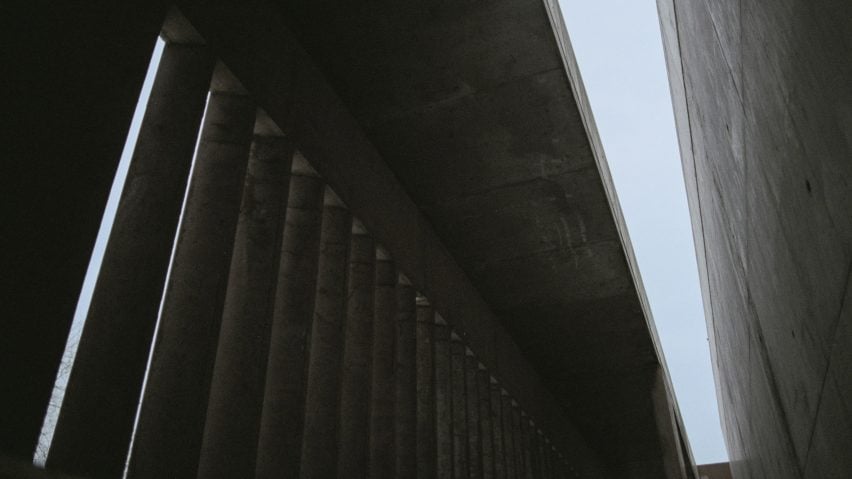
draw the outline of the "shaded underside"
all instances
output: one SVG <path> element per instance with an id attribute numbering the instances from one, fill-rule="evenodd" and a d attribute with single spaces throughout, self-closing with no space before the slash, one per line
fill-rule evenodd
<path id="1" fill-rule="evenodd" d="M 451 253 L 591 443 L 614 469 L 656 467 L 661 458 L 650 393 L 658 361 L 593 152 L 544 5 L 538 0 L 491 0 L 458 3 L 284 2 L 281 12 L 382 156 L 437 231 Z"/>

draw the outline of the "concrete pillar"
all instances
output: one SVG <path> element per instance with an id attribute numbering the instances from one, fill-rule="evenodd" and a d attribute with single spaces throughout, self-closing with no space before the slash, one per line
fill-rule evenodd
<path id="1" fill-rule="evenodd" d="M 166 1 L 129 0 L 118 2 L 16 2 L 3 9 L 4 58 L 2 115 L 5 120 L 2 136 L 3 163 L 0 186 L 4 196 L 3 221 L 2 285 L 0 291 L 0 410 L 0 452 L 23 461 L 31 461 L 47 409 L 61 359 L 103 213 L 166 8 Z M 92 465 L 90 457 L 103 452 L 105 461 L 115 464 L 116 448 L 126 448 L 141 381 L 136 384 L 127 432 L 113 445 L 99 432 L 74 437 L 74 446 L 94 450 L 68 453 L 67 457 L 78 457 L 84 469 Z M 118 425 L 83 424 L 93 429 Z M 96 389 L 102 391 L 110 386 L 100 382 Z M 98 407 L 108 408 L 105 402 L 98 402 Z M 148 359 L 145 348 L 142 364 Z"/>
<path id="2" fill-rule="evenodd" d="M 375 267 L 375 244 L 359 221 L 355 220 L 353 224 L 349 259 L 347 315 L 345 329 L 340 398 L 340 420 L 338 470 L 338 477 L 366 477 L 368 469 L 369 443 L 370 382 L 371 378 L 372 346 L 372 333 L 374 313 Z"/>
<path id="3" fill-rule="evenodd" d="M 481 479 L 483 474 L 482 436 L 480 430 L 480 406 L 479 393 L 477 381 L 477 374 L 479 367 L 478 360 L 474 357 L 472 351 L 466 349 L 465 363 L 466 403 L 467 409 L 466 413 L 468 425 L 468 459 L 469 477 L 472 479 Z"/>
<path id="4" fill-rule="evenodd" d="M 93 477 L 110 477 L 122 474 L 127 453 L 176 230 L 214 63 L 212 56 L 204 46 L 168 44 L 164 49 L 122 193 L 70 377 L 66 388 L 47 463 L 49 467 Z"/>
<path id="5" fill-rule="evenodd" d="M 548 438 L 543 436 L 542 435 L 541 442 L 542 470 L 543 471 L 542 476 L 545 479 L 553 479 L 554 477 L 551 461 L 551 449 L 552 447 Z"/>
<path id="6" fill-rule="evenodd" d="M 544 436 L 541 431 L 536 431 L 536 445 L 538 448 L 535 453 L 538 454 L 538 464 L 540 476 L 545 479 L 550 479 L 550 470 L 547 466 L 547 443 L 545 443 Z"/>
<path id="7" fill-rule="evenodd" d="M 434 345 L 435 357 L 435 420 L 437 456 L 436 460 L 437 466 L 437 473 L 435 477 L 453 479 L 453 461 L 454 453 L 453 449 L 452 406 L 452 363 L 450 339 L 451 335 L 450 328 L 439 315 L 435 327 Z"/>
<path id="8" fill-rule="evenodd" d="M 435 477 L 436 463 L 435 401 L 433 332 L 435 328 L 433 311 L 427 300 L 423 297 L 418 295 L 417 302 L 417 335 L 416 352 L 417 410 L 417 437 L 416 450 L 417 478 L 430 478 Z"/>
<path id="9" fill-rule="evenodd" d="M 282 238 L 266 376 L 263 407 L 257 447 L 256 479 L 280 478 L 281 471 L 290 471 L 292 477 L 298 477 L 300 469 L 307 375 L 308 340 L 314 309 L 323 205 L 324 183 L 298 152 L 293 159 L 285 224 Z"/>
<path id="10" fill-rule="evenodd" d="M 395 377 L 395 422 L 394 433 L 395 477 L 415 477 L 417 469 L 416 465 L 417 453 L 417 379 L 416 352 L 417 348 L 416 317 L 416 294 L 412 284 L 400 274 L 396 290 L 397 313 L 395 322 L 396 326 Z"/>
<path id="11" fill-rule="evenodd" d="M 277 276 L 293 149 L 291 141 L 280 136 L 259 136 L 273 133 L 264 130 L 267 120 L 258 122 L 251 150 L 231 262 L 230 273 L 209 399 L 200 459 L 198 477 L 206 478 L 251 477 L 254 473 L 262 408 Z"/>
<path id="12" fill-rule="evenodd" d="M 454 332 L 451 343 L 452 361 L 452 418 L 453 440 L 453 469 L 455 478 L 462 478 L 467 477 L 469 472 L 467 451 L 468 445 L 468 434 L 465 372 L 465 346 Z"/>
<path id="13" fill-rule="evenodd" d="M 396 292 L 397 275 L 395 266 L 388 252 L 377 246 L 376 253 L 375 292 L 374 305 L 372 362 L 370 414 L 369 463 L 369 477 L 376 479 L 394 477 L 394 397 L 395 393 L 394 370 L 394 347 L 396 332 L 395 322 L 397 313 Z"/>
<path id="14" fill-rule="evenodd" d="M 150 362 L 148 377 L 138 416 L 137 428 L 130 460 L 129 478 L 196 477 L 211 377 L 221 322 L 230 263 L 256 109 L 250 98 L 240 93 L 217 91 L 210 95 L 171 270 Z"/>
<path id="15" fill-rule="evenodd" d="M 521 416 L 521 424 L 522 450 L 523 454 L 525 478 L 528 479 L 533 479 L 535 476 L 533 461 L 533 441 L 529 418 L 522 411 Z"/>
<path id="16" fill-rule="evenodd" d="M 492 421 L 490 382 L 490 378 L 488 373 L 481 364 L 477 364 L 478 368 L 476 372 L 476 378 L 479 413 L 482 459 L 482 475 L 484 479 L 491 479 L 495 478 L 494 437 L 494 428 Z"/>
<path id="17" fill-rule="evenodd" d="M 330 478 L 336 476 L 338 449 L 340 383 L 347 304 L 347 275 L 351 228 L 351 215 L 334 193 L 327 187 L 324 204 L 316 294 L 313 322 L 311 330 L 300 477 L 307 479 Z"/>
<path id="18" fill-rule="evenodd" d="M 514 426 L 512 400 L 505 391 L 501 391 L 501 406 L 502 420 L 503 444 L 506 475 L 506 479 L 518 479 L 518 470 L 517 457 L 515 453 L 515 443 L 516 439 Z"/>
<path id="19" fill-rule="evenodd" d="M 506 479 L 507 475 L 507 462 L 505 452 L 505 437 L 503 423 L 502 400 L 501 388 L 493 378 L 489 375 L 490 410 L 494 450 L 493 454 L 494 460 L 494 475 L 496 479 Z"/>
<path id="20" fill-rule="evenodd" d="M 523 435 L 521 427 L 521 412 L 519 406 L 516 401 L 512 400 L 511 402 L 512 408 L 512 426 L 514 443 L 515 465 L 516 477 L 519 479 L 526 479 L 526 467 L 524 455 L 524 448 Z"/>

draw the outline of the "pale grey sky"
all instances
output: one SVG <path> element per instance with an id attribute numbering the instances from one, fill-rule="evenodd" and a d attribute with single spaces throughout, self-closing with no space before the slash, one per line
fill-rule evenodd
<path id="1" fill-rule="evenodd" d="M 559 0 L 628 228 L 696 462 L 700 464 L 728 461 L 722 437 L 691 231 L 655 0 Z"/>

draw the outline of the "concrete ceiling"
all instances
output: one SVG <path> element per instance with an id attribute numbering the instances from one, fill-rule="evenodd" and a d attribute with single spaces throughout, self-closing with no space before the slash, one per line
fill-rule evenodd
<path id="1" fill-rule="evenodd" d="M 590 442 L 616 470 L 635 464 L 659 462 L 660 453 L 650 394 L 658 361 L 601 178 L 546 10 L 541 0 L 409 1 L 282 1 L 282 10 L 293 30 L 456 259 Z"/>

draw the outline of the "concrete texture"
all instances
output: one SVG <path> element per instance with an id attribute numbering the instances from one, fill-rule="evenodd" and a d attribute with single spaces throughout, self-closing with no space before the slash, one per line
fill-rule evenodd
<path id="1" fill-rule="evenodd" d="M 511 479 L 518 478 L 519 465 L 517 461 L 516 446 L 517 439 L 514 426 L 514 418 L 511 398 L 507 395 L 503 394 L 501 398 L 502 431 L 503 439 L 503 448 L 506 471 L 506 478 Z"/>
<path id="2" fill-rule="evenodd" d="M 439 333 L 440 342 L 446 343 L 445 335 L 446 325 L 436 329 L 434 312 L 426 299 L 418 295 L 417 300 L 416 323 L 416 457 L 417 477 L 436 477 L 438 457 L 443 455 L 436 452 L 436 413 L 442 411 L 449 402 L 444 400 L 445 395 L 438 396 L 437 391 L 443 391 L 444 381 L 436 381 L 447 369 L 442 358 L 446 356 L 439 347 L 437 351 L 440 358 L 437 367 L 435 363 L 436 351 L 434 344 L 435 332 Z"/>
<path id="3" fill-rule="evenodd" d="M 338 468 L 338 477 L 366 477 L 368 469 L 369 441 L 370 387 L 372 353 L 372 333 L 374 314 L 375 268 L 375 243 L 356 219 L 353 223 L 353 232 L 350 244 L 346 322 L 344 328 L 344 337 L 340 393 L 340 418 Z"/>
<path id="4" fill-rule="evenodd" d="M 340 395 L 345 326 L 347 315 L 347 276 L 349 260 L 352 219 L 350 213 L 330 189 L 326 188 L 325 193 L 313 321 L 311 326 L 307 376 L 304 423 L 301 454 L 300 477 L 306 479 L 336 477 L 338 470 Z"/>
<path id="5" fill-rule="evenodd" d="M 211 92 L 199 140 L 197 154 L 174 252 L 172 265 L 153 346 L 143 400 L 139 407 L 136 432 L 130 457 L 128 478 L 176 477 L 192 477 L 196 474 L 204 427 L 214 360 L 216 353 L 240 207 L 256 109 L 249 96 L 232 91 Z M 215 76 L 227 76 L 220 69 Z"/>
<path id="6" fill-rule="evenodd" d="M 450 344 L 451 354 L 451 369 L 452 439 L 453 477 L 465 477 L 469 474 L 468 442 L 468 426 L 465 372 L 466 368 L 465 361 L 465 346 L 458 338 L 453 337 Z"/>
<path id="7" fill-rule="evenodd" d="M 434 345 L 435 359 L 435 418 L 437 458 L 435 477 L 443 479 L 454 477 L 454 448 L 453 425 L 453 384 L 452 353 L 450 341 L 450 330 L 446 324 L 436 324 L 435 329 L 435 341 Z"/>
<path id="8" fill-rule="evenodd" d="M 374 313 L 372 328 L 373 340 L 372 345 L 369 416 L 370 420 L 369 435 L 369 477 L 376 479 L 394 477 L 394 465 L 395 377 L 394 356 L 396 332 L 397 300 L 396 296 L 397 274 L 393 261 L 382 247 L 376 247 Z"/>
<path id="9" fill-rule="evenodd" d="M 125 182 L 77 351 L 49 452 L 48 464 L 58 469 L 105 477 L 122 473 L 144 376 L 177 226 L 214 64 L 213 55 L 202 45 L 181 45 L 171 43 L 164 48 Z"/>
<path id="10" fill-rule="evenodd" d="M 293 471 L 294 476 L 298 475 L 300 467 L 306 381 L 308 341 L 315 300 L 324 186 L 322 181 L 309 169 L 303 158 L 297 153 L 291 173 L 285 225 L 283 231 L 274 307 L 262 414 L 257 446 L 256 475 L 258 479 L 276 478 L 281 470 Z"/>
<path id="11" fill-rule="evenodd" d="M 787 478 L 846 477 L 852 474 L 849 401 L 848 316 L 849 277 L 852 258 L 852 223 L 849 218 L 852 141 L 848 132 L 852 126 L 852 39 L 849 27 L 852 9 L 848 2 L 793 0 L 769 5 L 751 0 L 707 1 L 695 2 L 660 0 L 659 7 L 700 270 L 722 420 L 734 477 L 772 477 Z"/>
<path id="12" fill-rule="evenodd" d="M 660 454 L 649 394 L 660 355 L 626 233 L 588 107 L 556 6 L 533 1 L 435 5 L 432 9 L 405 3 L 384 8 L 282 1 L 245 10 L 231 3 L 212 12 L 188 0 L 181 8 L 226 61 L 245 78 L 263 106 L 278 123 L 292 125 L 294 140 L 377 239 L 393 254 L 399 268 L 436 306 L 482 361 L 567 453 L 582 473 L 590 475 L 618 474 L 631 463 L 659 461 Z M 256 27 L 273 23 L 275 8 L 292 31 Z M 281 95 L 281 85 L 293 85 L 293 94 Z M 290 49 L 269 55 L 269 45 Z M 384 205 L 396 205 L 388 215 Z"/>
<path id="13" fill-rule="evenodd" d="M 199 464 L 198 476 L 206 478 L 251 477 L 255 471 L 258 439 L 263 406 L 265 386 L 283 227 L 285 219 L 291 163 L 294 149 L 291 141 L 279 136 L 260 136 L 257 126 L 251 149 L 236 232 L 218 346 L 211 384 Z"/>
<path id="14" fill-rule="evenodd" d="M 505 450 L 505 440 L 503 430 L 502 397 L 499 385 L 495 383 L 489 383 L 491 417 L 491 421 L 493 434 L 494 452 L 494 477 L 498 479 L 504 479 L 508 477 Z"/>
<path id="15" fill-rule="evenodd" d="M 430 301 L 499 383 L 543 429 L 580 475 L 591 477 L 624 476 L 632 464 L 660 462 L 660 443 L 653 419 L 650 391 L 660 359 L 651 320 L 617 202 L 559 13 L 553 2 L 499 0 L 469 4 L 347 4 L 292 1 L 220 2 L 213 9 L 208 2 L 181 0 L 177 4 L 218 56 L 234 71 L 256 100 L 295 143 L 373 235 L 395 257 L 397 266 Z M 80 242 L 70 258 L 85 258 L 89 242 Z M 124 28 L 139 28 L 131 19 L 135 4 L 127 8 Z M 58 296 L 71 297 L 70 281 L 58 285 Z M 40 268 L 26 277 L 41 282 L 49 270 Z"/>
<path id="16" fill-rule="evenodd" d="M 482 477 L 485 479 L 492 479 L 496 477 L 495 464 L 495 446 L 494 427 L 492 419 L 490 380 L 488 372 L 483 369 L 477 368 L 475 373 L 479 412 L 478 410 L 480 428 L 482 459 Z"/>
<path id="17" fill-rule="evenodd" d="M 416 477 L 417 402 L 416 329 L 416 292 L 406 278 L 400 276 L 396 290 L 397 305 L 395 363 L 395 399 L 394 412 L 395 422 L 394 433 L 395 477 Z"/>
<path id="18" fill-rule="evenodd" d="M 479 390 L 477 380 L 478 360 L 471 354 L 467 354 L 465 358 L 465 390 L 466 412 L 468 432 L 468 442 L 467 446 L 468 456 L 468 476 L 472 479 L 481 479 L 483 476 L 483 439 L 481 435 L 480 407 Z"/>

